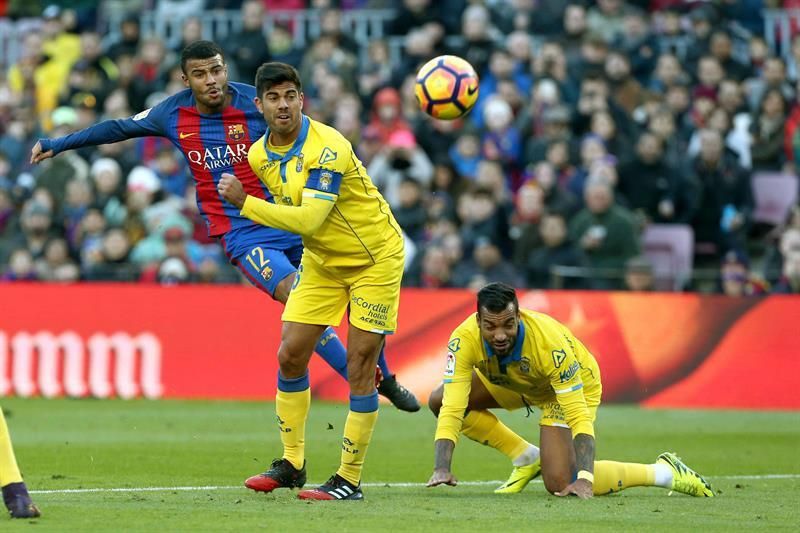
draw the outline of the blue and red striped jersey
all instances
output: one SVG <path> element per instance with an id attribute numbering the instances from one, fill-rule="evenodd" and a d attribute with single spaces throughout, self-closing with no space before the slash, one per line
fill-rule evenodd
<path id="1" fill-rule="evenodd" d="M 253 102 L 256 92 L 254 86 L 229 81 L 228 90 L 232 97 L 231 104 L 218 114 L 201 114 L 195 106 L 195 100 L 191 90 L 186 89 L 166 99 L 152 108 L 125 119 L 107 120 L 85 129 L 60 138 L 40 140 L 43 151 L 53 150 L 55 154 L 80 147 L 119 142 L 133 137 L 158 136 L 167 138 L 182 152 L 188 163 L 196 184 L 196 197 L 200 212 L 206 221 L 210 235 L 221 237 L 228 255 L 236 257 L 256 244 L 282 250 L 301 244 L 300 236 L 256 224 L 239 214 L 239 209 L 226 201 L 218 194 L 216 186 L 223 172 L 234 173 L 243 184 L 246 193 L 273 202 L 271 194 L 251 169 L 247 159 L 249 146 L 265 133 L 267 125 Z"/>

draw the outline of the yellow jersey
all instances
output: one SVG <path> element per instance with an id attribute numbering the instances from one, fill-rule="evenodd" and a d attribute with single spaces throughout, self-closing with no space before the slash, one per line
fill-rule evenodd
<path id="1" fill-rule="evenodd" d="M 471 388 L 473 369 L 480 371 L 492 384 L 520 393 L 529 403 L 539 406 L 552 402 L 558 403 L 573 434 L 584 433 L 594 436 L 593 421 L 583 393 L 600 393 L 602 388 L 599 368 L 595 359 L 584 346 L 566 327 L 550 316 L 520 308 L 520 321 L 517 339 L 511 353 L 504 357 L 497 357 L 481 336 L 476 312 L 472 314 L 453 331 L 448 344 L 447 361 L 444 376 L 444 397 L 437 424 L 436 439 L 448 439 L 456 442 L 462 426 Z"/>
<path id="2" fill-rule="evenodd" d="M 248 163 L 274 197 L 274 204 L 248 195 L 241 212 L 246 217 L 261 224 L 300 234 L 307 254 L 318 263 L 328 267 L 361 267 L 373 265 L 382 259 L 402 252 L 404 244 L 401 231 L 387 203 L 371 180 L 348 140 L 335 129 L 303 115 L 301 132 L 292 146 L 276 147 L 269 144 L 269 130 L 249 148 Z"/>

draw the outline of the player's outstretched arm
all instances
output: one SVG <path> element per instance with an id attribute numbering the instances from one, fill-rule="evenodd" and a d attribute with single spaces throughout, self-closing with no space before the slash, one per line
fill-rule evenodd
<path id="1" fill-rule="evenodd" d="M 304 188 L 302 204 L 296 206 L 280 205 L 268 202 L 245 193 L 242 184 L 233 174 L 223 173 L 218 184 L 218 191 L 227 201 L 240 209 L 242 215 L 255 222 L 267 226 L 301 235 L 311 235 L 318 230 L 334 206 L 338 195 L 326 194 Z"/>
<path id="2" fill-rule="evenodd" d="M 89 146 L 94 146 L 113 143 L 137 137 L 150 136 L 165 136 L 159 120 L 160 112 L 158 107 L 148 110 L 131 117 L 122 119 L 107 120 L 62 137 L 50 139 L 44 138 L 39 140 L 33 147 L 30 160 L 31 164 L 35 164 L 64 151 Z"/>
<path id="3" fill-rule="evenodd" d="M 452 486 L 457 485 L 457 480 L 451 471 L 452 455 L 454 450 L 455 444 L 452 440 L 446 439 L 439 439 L 435 441 L 435 466 L 434 471 L 427 484 L 428 488 L 444 484 Z"/>

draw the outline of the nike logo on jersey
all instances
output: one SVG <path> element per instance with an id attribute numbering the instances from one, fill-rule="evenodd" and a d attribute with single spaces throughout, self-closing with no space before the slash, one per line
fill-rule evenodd
<path id="1" fill-rule="evenodd" d="M 197 132 L 191 133 L 186 133 L 180 132 L 179 135 L 180 140 L 182 140 L 189 137 L 197 134 Z"/>
<path id="2" fill-rule="evenodd" d="M 321 155 L 319 159 L 319 164 L 324 164 L 333 161 L 337 158 L 337 153 L 332 151 L 330 148 L 326 147 L 323 150 Z"/>

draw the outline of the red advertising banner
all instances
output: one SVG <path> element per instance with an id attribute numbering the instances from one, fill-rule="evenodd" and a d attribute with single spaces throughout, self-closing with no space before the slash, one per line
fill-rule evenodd
<path id="1" fill-rule="evenodd" d="M 0 284 L 0 395 L 106 397 L 273 399 L 275 393 L 281 306 L 246 286 L 186 286 L 172 287 L 102 284 L 56 285 Z M 800 409 L 800 335 L 796 334 L 800 297 L 778 296 L 739 299 L 695 294 L 657 294 L 519 291 L 521 306 L 550 314 L 568 326 L 590 349 L 601 365 L 605 402 L 636 402 L 655 407 L 690 407 Z M 475 294 L 460 290 L 438 291 L 407 289 L 402 292 L 399 331 L 388 340 L 387 353 L 392 371 L 424 400 L 441 379 L 448 335 L 475 307 Z M 347 384 L 317 356 L 311 362 L 312 391 L 317 399 L 346 400 Z"/>

